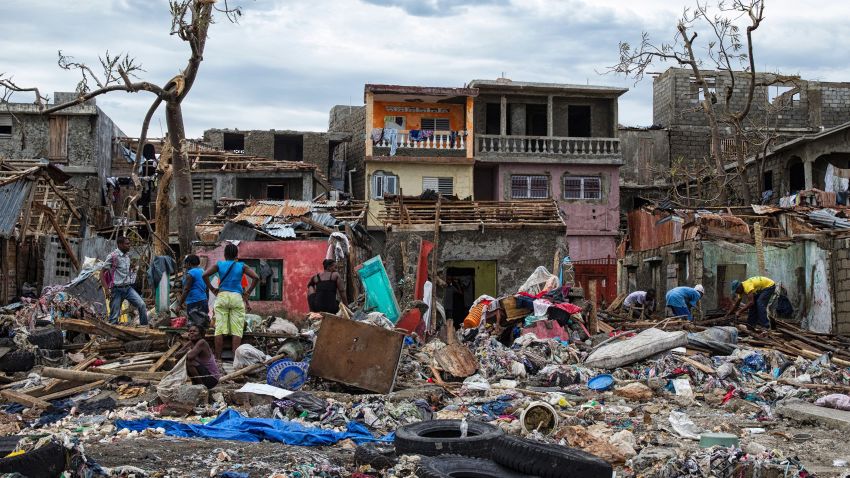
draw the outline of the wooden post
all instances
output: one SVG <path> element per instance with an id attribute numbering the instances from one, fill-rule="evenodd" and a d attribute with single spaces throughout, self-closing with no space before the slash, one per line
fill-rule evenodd
<path id="1" fill-rule="evenodd" d="M 347 222 L 344 227 L 345 233 L 349 239 L 348 262 L 348 272 L 347 277 L 349 282 L 349 286 L 348 288 L 351 293 L 348 300 L 355 301 L 360 294 L 359 283 L 355 269 L 356 267 L 356 263 L 354 241 L 354 235 L 352 229 Z"/>
<path id="2" fill-rule="evenodd" d="M 754 241 L 757 257 L 758 266 L 760 275 L 764 276 L 766 272 L 766 268 L 764 251 L 763 236 L 763 231 L 760 222 L 756 221 L 754 224 Z"/>
<path id="3" fill-rule="evenodd" d="M 442 195 L 439 192 L 437 202 L 435 213 L 434 246 L 432 252 L 431 268 L 432 274 L 431 278 L 432 284 L 431 310 L 430 319 L 432 332 L 437 324 L 436 301 L 436 297 L 437 283 L 436 279 L 438 272 L 439 242 L 440 236 L 440 215 Z"/>
<path id="4" fill-rule="evenodd" d="M 176 343 L 163 354 L 148 370 L 148 372 L 154 372 L 158 371 L 167 360 L 182 347 L 182 343 Z"/>
<path id="5" fill-rule="evenodd" d="M 597 315 L 597 285 L 595 280 L 589 280 L 588 283 L 590 302 L 590 312 L 588 320 L 588 329 L 591 334 L 599 333 Z"/>
<path id="6" fill-rule="evenodd" d="M 46 409 L 52 405 L 45 400 L 10 390 L 0 390 L 0 395 L 7 400 L 18 403 L 30 408 L 37 408 Z"/>
<path id="7" fill-rule="evenodd" d="M 69 257 L 69 259 L 77 271 L 81 271 L 81 265 L 77 257 L 60 227 L 52 210 L 43 204 L 32 204 L 43 212 L 47 217 L 55 231 L 65 252 Z"/>
<path id="8" fill-rule="evenodd" d="M 80 371 L 68 369 L 64 369 L 49 367 L 43 367 L 41 375 L 44 377 L 56 378 L 80 382 L 91 382 L 112 379 L 113 375 L 102 373 L 97 373 L 84 371 Z"/>

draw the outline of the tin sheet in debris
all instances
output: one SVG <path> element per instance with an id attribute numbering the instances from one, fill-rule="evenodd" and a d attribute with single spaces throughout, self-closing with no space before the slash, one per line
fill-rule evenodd
<path id="1" fill-rule="evenodd" d="M 296 236 L 295 229 L 291 225 L 273 224 L 269 224 L 264 228 L 265 232 L 272 236 L 279 238 L 295 238 Z"/>
<path id="2" fill-rule="evenodd" d="M 30 191 L 33 186 L 34 182 L 23 178 L 0 187 L 0 222 L 0 237 L 8 238 L 12 235 L 20 217 L 22 207 L 29 197 Z"/>
<path id="3" fill-rule="evenodd" d="M 310 217 L 311 220 L 317 223 L 327 227 L 336 225 L 338 221 L 334 216 L 329 213 L 313 213 Z"/>
<path id="4" fill-rule="evenodd" d="M 808 215 L 809 219 L 821 225 L 824 225 L 836 229 L 850 229 L 850 220 L 836 216 L 829 210 L 823 209 L 825 210 L 817 210 L 809 212 Z"/>

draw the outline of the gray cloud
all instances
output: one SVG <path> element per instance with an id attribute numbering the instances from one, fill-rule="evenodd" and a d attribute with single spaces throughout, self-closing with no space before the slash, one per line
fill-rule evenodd
<path id="1" fill-rule="evenodd" d="M 363 2 L 379 6 L 400 8 L 409 15 L 418 16 L 441 16 L 454 15 L 473 7 L 486 7 L 506 5 L 511 2 L 508 0 L 362 0 Z"/>

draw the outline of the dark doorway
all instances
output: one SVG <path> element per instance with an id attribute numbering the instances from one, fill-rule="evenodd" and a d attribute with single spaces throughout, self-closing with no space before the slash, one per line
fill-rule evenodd
<path id="1" fill-rule="evenodd" d="M 284 200 L 288 199 L 287 190 L 286 185 L 282 184 L 268 184 L 267 187 L 267 191 L 266 198 L 270 200 Z"/>
<path id="2" fill-rule="evenodd" d="M 495 168 L 481 167 L 476 167 L 474 170 L 474 176 L 473 180 L 474 186 L 474 196 L 476 200 L 485 201 L 494 201 L 499 200 L 495 185 L 496 177 Z"/>
<path id="3" fill-rule="evenodd" d="M 805 176 L 804 167 L 802 161 L 792 163 L 789 167 L 789 193 L 792 194 L 805 189 Z"/>
<path id="4" fill-rule="evenodd" d="M 501 120 L 501 107 L 500 103 L 486 103 L 485 134 L 492 135 L 497 135 L 501 134 L 500 128 Z"/>
<path id="5" fill-rule="evenodd" d="M 591 107 L 587 105 L 568 105 L 568 137 L 591 137 Z"/>
<path id="6" fill-rule="evenodd" d="M 475 291 L 475 268 L 455 268 L 449 267 L 446 272 L 447 286 L 445 294 L 446 314 L 448 318 L 453 321 L 456 329 L 460 328 L 469 311 L 475 299 L 474 295 Z"/>
<path id="7" fill-rule="evenodd" d="M 274 159 L 278 160 L 295 161 L 301 161 L 303 158 L 303 135 L 275 135 L 274 140 Z"/>
<path id="8" fill-rule="evenodd" d="M 231 152 L 244 153 L 245 146 L 244 143 L 244 134 L 238 133 L 223 133 L 223 150 Z"/>
<path id="9" fill-rule="evenodd" d="M 771 171 L 765 171 L 763 174 L 763 191 L 768 191 L 773 190 L 773 172 Z"/>
<path id="10" fill-rule="evenodd" d="M 547 121 L 547 106 L 545 105 L 528 104 L 526 107 L 526 134 L 532 136 L 545 136 L 548 134 Z"/>

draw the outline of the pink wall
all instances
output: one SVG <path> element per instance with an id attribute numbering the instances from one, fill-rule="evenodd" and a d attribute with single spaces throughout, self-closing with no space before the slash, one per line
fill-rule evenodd
<path id="1" fill-rule="evenodd" d="M 540 174 L 550 176 L 550 197 L 557 199 L 567 219 L 567 235 L 570 248 L 570 257 L 574 260 L 593 259 L 616 256 L 616 238 L 618 234 L 620 205 L 619 188 L 619 166 L 611 165 L 533 164 L 500 164 L 498 176 L 499 197 L 504 200 L 510 200 L 510 175 Z M 565 174 L 580 176 L 597 176 L 602 178 L 602 188 L 603 196 L 601 200 L 563 200 L 563 178 Z"/>
<path id="2" fill-rule="evenodd" d="M 306 284 L 312 276 L 322 270 L 322 262 L 325 258 L 328 245 L 324 240 L 297 240 L 293 241 L 256 241 L 239 243 L 239 259 L 271 259 L 283 261 L 283 301 L 252 301 L 252 312 L 261 315 L 271 315 L 287 313 L 292 314 L 306 314 L 309 310 L 306 297 Z M 213 261 L 223 260 L 224 243 L 216 248 L 205 251 L 196 251 L 197 255 L 208 258 L 208 265 L 212 265 Z"/>

